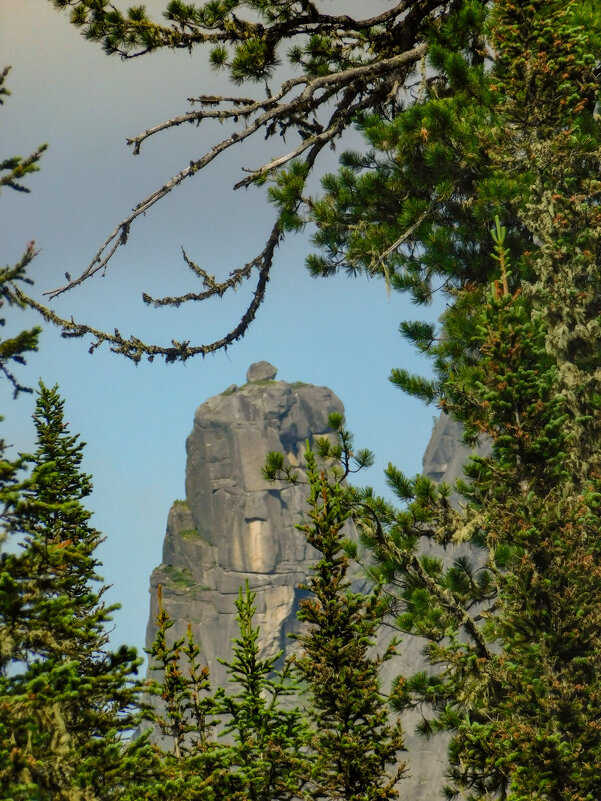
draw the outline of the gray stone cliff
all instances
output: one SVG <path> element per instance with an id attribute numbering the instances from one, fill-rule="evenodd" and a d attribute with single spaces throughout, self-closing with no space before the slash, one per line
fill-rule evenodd
<path id="1" fill-rule="evenodd" d="M 231 639 L 237 634 L 234 601 L 246 580 L 256 596 L 257 615 L 255 622 L 261 628 L 261 645 L 271 653 L 287 646 L 287 635 L 295 629 L 300 583 L 306 578 L 308 565 L 314 560 L 314 553 L 294 526 L 301 520 L 305 490 L 300 486 L 268 485 L 261 473 L 268 451 L 282 451 L 292 464 L 302 459 L 307 439 L 327 433 L 329 412 L 344 410 L 341 401 L 328 388 L 274 381 L 276 369 L 264 362 L 252 366 L 247 375 L 248 383 L 241 387 L 233 386 L 202 404 L 195 412 L 193 429 L 187 441 L 186 501 L 175 501 L 169 513 L 163 551 L 163 563 L 153 571 L 150 583 L 151 609 L 146 642 L 153 640 L 157 610 L 157 585 L 162 584 L 164 608 L 176 622 L 171 634 L 183 637 L 189 622 L 202 649 L 201 658 L 209 667 L 215 686 L 226 683 L 225 669 L 217 660 L 231 656 Z"/>
<path id="2" fill-rule="evenodd" d="M 296 617 L 300 595 L 298 584 L 306 580 L 315 553 L 295 528 L 305 508 L 305 490 L 302 486 L 272 485 L 263 480 L 261 469 L 269 451 L 282 451 L 291 463 L 302 461 L 307 439 L 328 433 L 328 413 L 343 410 L 343 405 L 330 389 L 299 383 L 291 384 L 275 380 L 276 368 L 264 361 L 250 367 L 245 386 L 233 386 L 202 404 L 195 412 L 193 429 L 187 441 L 186 499 L 174 503 L 169 513 L 163 551 L 163 563 L 153 571 L 150 583 L 151 606 L 146 645 L 154 640 L 158 584 L 163 586 L 163 604 L 175 623 L 170 633 L 172 637 L 184 637 L 189 622 L 201 649 L 200 660 L 209 666 L 213 686 L 225 686 L 228 677 L 218 658 L 230 658 L 232 638 L 237 635 L 234 601 L 246 580 L 256 596 L 257 615 L 254 623 L 260 626 L 261 646 L 270 654 L 290 647 L 289 633 L 299 629 Z M 425 741 L 412 733 L 416 719 L 404 719 L 411 777 L 403 781 L 402 794 L 414 801 L 431 801 L 440 795 L 446 763 L 446 744 L 442 740 Z M 453 482 L 469 452 L 461 442 L 461 428 L 443 416 L 436 424 L 424 458 L 424 472 L 437 481 Z M 406 675 L 422 668 L 421 642 L 408 637 L 400 647 L 399 659 L 387 664 L 386 681 L 401 673 Z M 393 632 L 385 627 L 375 649 L 381 652 Z"/>

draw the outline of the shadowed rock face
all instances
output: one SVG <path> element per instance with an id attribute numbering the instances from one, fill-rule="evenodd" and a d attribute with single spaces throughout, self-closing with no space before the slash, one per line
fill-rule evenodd
<path id="1" fill-rule="evenodd" d="M 214 688 L 227 684 L 226 670 L 217 660 L 231 657 L 231 640 L 238 634 L 234 601 L 246 580 L 256 595 L 256 624 L 260 626 L 260 644 L 268 655 L 290 647 L 289 633 L 299 630 L 296 615 L 301 592 L 297 586 L 306 579 L 316 554 L 296 529 L 306 506 L 303 486 L 271 485 L 263 479 L 261 470 L 269 451 L 282 451 L 292 464 L 302 460 L 307 440 L 328 433 L 327 416 L 333 411 L 343 412 L 343 404 L 329 388 L 275 381 L 276 369 L 265 361 L 250 366 L 246 386 L 233 386 L 202 404 L 195 412 L 193 429 L 187 441 L 186 499 L 174 503 L 169 513 L 163 551 L 163 564 L 154 570 L 150 580 L 151 610 L 147 633 L 147 646 L 154 640 L 157 609 L 157 585 L 163 585 L 163 605 L 175 623 L 169 635 L 183 638 L 189 622 L 201 650 L 200 661 L 208 664 Z M 414 801 L 430 801 L 440 796 L 446 763 L 446 741 L 437 739 L 427 742 L 411 733 L 418 716 L 404 718 L 411 777 L 402 781 L 401 793 Z M 435 480 L 453 482 L 468 454 L 461 442 L 461 428 L 443 416 L 436 424 L 424 458 L 424 472 Z M 408 637 L 400 647 L 399 657 L 386 665 L 385 685 L 398 674 L 408 675 L 423 668 L 422 642 Z M 384 627 L 374 649 L 381 653 L 389 641 L 393 631 Z"/>
<path id="2" fill-rule="evenodd" d="M 463 442 L 463 430 L 462 425 L 443 414 L 437 420 L 423 458 L 423 473 L 437 483 L 445 482 L 452 485 L 456 479 L 462 476 L 462 468 L 472 454 L 487 456 L 490 452 L 490 446 L 488 442 L 484 442 L 476 448 L 469 449 Z"/>

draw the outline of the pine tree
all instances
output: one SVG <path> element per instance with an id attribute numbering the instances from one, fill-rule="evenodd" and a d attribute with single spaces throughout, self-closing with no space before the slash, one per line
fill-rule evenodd
<path id="1" fill-rule="evenodd" d="M 329 196 L 316 210 L 322 225 L 321 243 L 331 243 L 330 259 L 313 265 L 325 271 L 346 260 L 350 268 L 372 269 L 379 217 L 387 209 L 393 230 L 384 233 L 386 263 L 374 262 L 393 288 L 409 289 L 418 301 L 427 301 L 437 282 L 447 290 L 450 304 L 442 319 L 442 336 L 423 323 L 405 323 L 400 330 L 434 358 L 434 379 L 429 381 L 397 369 L 391 377 L 401 388 L 438 405 L 464 424 L 468 442 L 486 434 L 492 445 L 491 457 L 473 459 L 466 469 L 470 482 L 458 482 L 466 506 L 459 513 L 449 505 L 450 489 L 419 477 L 410 480 L 390 466 L 388 482 L 404 506 L 400 509 L 360 492 L 354 500 L 365 538 L 379 562 L 382 579 L 395 588 L 403 610 L 397 622 L 402 631 L 428 639 L 428 659 L 439 673 L 400 678 L 394 698 L 397 708 L 420 707 L 424 714 L 422 732 L 452 731 L 449 794 L 474 799 L 596 799 L 601 791 L 599 719 L 601 586 L 599 582 L 599 335 L 600 284 L 598 203 L 601 132 L 595 108 L 600 89 L 595 68 L 601 54 L 599 11 L 587 3 L 536 2 L 521 4 L 497 0 L 490 19 L 490 41 L 496 53 L 491 73 L 442 47 L 438 53 L 448 77 L 444 108 L 455 108 L 450 140 L 438 97 L 426 96 L 422 109 L 412 108 L 391 124 L 371 122 L 370 136 L 381 152 L 330 179 Z M 476 155 L 471 183 L 455 180 L 448 195 L 439 194 L 432 166 L 448 157 L 446 171 L 470 163 L 470 153 Z M 446 547 L 447 560 L 420 551 L 424 541 Z M 486 244 L 483 233 L 496 212 L 506 221 L 506 229 L 498 220 Z M 461 102 L 474 126 L 462 132 L 458 113 Z M 471 544 L 471 555 L 450 557 L 456 545 Z M 451 70 L 464 60 L 457 85 Z M 367 187 L 373 187 L 371 208 L 364 203 Z M 413 186 L 409 170 L 417 170 L 422 177 Z M 414 210 L 421 191 L 427 202 Z M 470 93 L 482 102 L 470 107 Z"/>
<path id="2" fill-rule="evenodd" d="M 358 469 L 370 462 L 370 454 L 363 450 L 353 457 L 351 438 L 340 415 L 330 415 L 330 423 L 339 433 L 339 443 L 334 447 L 326 437 L 316 443 L 326 462 L 339 461 L 345 470 L 319 468 L 315 454 L 309 446 L 305 455 L 308 502 L 307 523 L 297 526 L 320 555 L 304 588 L 311 594 L 301 601 L 298 617 L 304 626 L 297 638 L 300 648 L 290 658 L 306 689 L 308 717 L 313 729 L 312 746 L 314 759 L 308 791 L 310 797 L 356 801 L 398 798 L 397 784 L 405 771 L 405 764 L 397 760 L 404 747 L 400 721 L 390 721 L 387 700 L 380 685 L 379 675 L 382 664 L 394 657 L 396 644 L 394 640 L 383 654 L 375 656 L 370 652 L 386 605 L 377 587 L 368 594 L 352 590 L 348 575 L 350 560 L 344 548 L 351 548 L 345 528 L 350 512 L 345 500 L 347 492 L 342 483 L 354 460 Z M 281 454 L 270 454 L 265 471 L 267 477 L 298 481 L 298 470 L 284 464 Z"/>
<path id="3" fill-rule="evenodd" d="M 114 607 L 106 607 L 101 600 L 106 588 L 98 584 L 96 550 L 102 535 L 89 525 L 90 514 L 81 503 L 91 490 L 90 477 L 80 472 L 83 445 L 68 431 L 58 390 L 40 386 L 34 419 L 37 433 L 37 449 L 31 458 L 31 477 L 3 489 L 4 531 L 12 547 L 0 555 L 0 786 L 3 798 L 19 799 L 110 799 L 123 797 L 128 786 L 139 784 L 153 764 L 145 740 L 128 744 L 127 737 L 137 722 L 138 686 L 134 676 L 140 663 L 131 647 L 109 650 L 107 628 Z"/>

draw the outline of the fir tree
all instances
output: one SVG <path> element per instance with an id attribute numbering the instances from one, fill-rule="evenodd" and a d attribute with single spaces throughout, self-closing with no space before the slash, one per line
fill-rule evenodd
<path id="1" fill-rule="evenodd" d="M 158 699 L 147 705 L 144 716 L 152 725 L 156 735 L 160 735 L 160 769 L 154 780 L 146 789 L 146 798 L 161 801 L 165 799 L 220 799 L 225 797 L 222 791 L 226 787 L 230 761 L 230 750 L 227 745 L 218 743 L 213 730 L 218 723 L 215 699 L 210 686 L 208 667 L 199 665 L 197 659 L 199 651 L 189 627 L 186 637 L 169 643 L 168 632 L 174 624 L 162 604 L 162 586 L 158 587 L 157 633 L 148 652 L 151 671 L 156 674 L 156 678 L 146 682 L 145 690 L 149 697 Z"/>
<path id="2" fill-rule="evenodd" d="M 1 651 L 0 696 L 0 786 L 5 799 L 110 799 L 123 797 L 128 787 L 140 783 L 152 765 L 145 740 L 128 744 L 125 739 L 137 723 L 138 689 L 135 676 L 139 662 L 133 649 L 124 646 L 114 652 L 108 648 L 107 625 L 114 607 L 106 607 L 101 600 L 106 588 L 98 584 L 96 549 L 102 537 L 89 523 L 90 514 L 81 503 L 91 490 L 90 477 L 80 472 L 83 445 L 69 431 L 63 416 L 63 402 L 56 391 L 41 384 L 34 417 L 37 434 L 37 448 L 30 460 L 33 467 L 30 478 L 3 489 L 4 532 L 11 540 L 11 548 L 0 556 L 0 633 Z"/>
<path id="3" fill-rule="evenodd" d="M 394 641 L 380 657 L 370 654 L 385 605 L 378 589 L 368 595 L 353 591 L 347 577 L 349 562 L 344 526 L 350 512 L 344 502 L 343 471 L 334 470 L 328 478 L 318 467 L 311 449 L 306 454 L 306 474 L 309 492 L 308 524 L 298 527 L 320 555 L 305 588 L 311 595 L 302 601 L 299 619 L 306 624 L 294 656 L 285 662 L 283 671 L 275 669 L 281 653 L 262 658 L 259 647 L 259 630 L 253 626 L 254 593 L 241 590 L 237 603 L 239 630 L 230 661 L 225 661 L 232 684 L 211 694 L 208 671 L 197 664 L 198 649 L 189 629 L 188 636 L 169 645 L 167 633 L 173 624 L 160 602 L 156 637 L 149 653 L 159 677 L 147 686 L 157 701 L 148 714 L 163 738 L 162 772 L 145 797 L 155 799 L 253 799 L 260 801 L 302 798 L 346 799 L 350 801 L 398 798 L 397 783 L 406 769 L 397 756 L 404 749 L 401 723 L 389 721 L 389 707 L 378 681 L 381 665 L 396 654 Z M 317 443 L 324 459 L 338 459 L 350 469 L 352 441 L 339 416 L 331 420 L 339 428 L 340 444 L 334 447 L 327 439 Z M 294 469 L 285 465 L 281 454 L 271 454 L 265 472 L 270 479 L 298 480 Z M 369 463 L 369 452 L 359 452 L 355 460 L 359 466 Z M 288 696 L 303 705 L 303 709 L 281 701 Z"/>
<path id="4" fill-rule="evenodd" d="M 219 799 L 235 801 L 282 801 L 298 797 L 309 773 L 306 754 L 307 727 L 298 708 L 284 708 L 282 699 L 295 694 L 296 688 L 289 675 L 289 666 L 279 672 L 275 667 L 282 653 L 265 658 L 260 657 L 258 642 L 259 630 L 252 625 L 255 612 L 254 597 L 247 586 L 245 592 L 241 590 L 236 604 L 240 636 L 234 640 L 232 661 L 225 662 L 232 686 L 211 691 L 208 668 L 197 664 L 199 649 L 189 628 L 187 637 L 169 644 L 167 634 L 173 623 L 162 606 L 160 587 L 156 637 L 149 652 L 152 670 L 158 672 L 159 677 L 148 685 L 148 692 L 158 700 L 148 710 L 148 716 L 162 736 L 164 748 L 161 772 L 146 797 L 150 799 Z"/>
<path id="5" fill-rule="evenodd" d="M 217 692 L 217 709 L 224 718 L 224 734 L 232 736 L 234 746 L 234 782 L 229 797 L 241 801 L 285 801 L 298 798 L 307 779 L 309 764 L 306 754 L 308 735 L 307 727 L 298 706 L 286 710 L 282 702 L 286 697 L 295 696 L 298 688 L 291 678 L 289 662 L 278 672 L 275 665 L 282 656 L 281 652 L 266 658 L 261 657 L 258 641 L 260 629 L 253 627 L 255 593 L 250 592 L 247 581 L 245 592 L 241 589 L 236 603 L 239 637 L 234 640 L 232 661 L 224 661 L 233 687 L 229 693 L 224 687 Z"/>

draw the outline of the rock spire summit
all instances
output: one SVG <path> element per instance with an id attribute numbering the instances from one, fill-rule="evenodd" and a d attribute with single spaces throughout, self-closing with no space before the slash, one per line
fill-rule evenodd
<path id="1" fill-rule="evenodd" d="M 173 504 L 168 517 L 162 564 L 153 571 L 150 582 L 151 612 L 147 633 L 147 644 L 154 640 L 158 584 L 163 585 L 163 607 L 176 622 L 172 632 L 175 637 L 184 636 L 189 621 L 202 650 L 201 659 L 209 666 L 215 686 L 226 683 L 225 669 L 217 660 L 231 656 L 231 640 L 237 634 L 235 600 L 246 579 L 256 596 L 257 622 L 261 629 L 262 646 L 271 653 L 287 646 L 287 634 L 297 628 L 296 614 L 300 592 L 297 585 L 305 580 L 315 554 L 295 528 L 305 506 L 304 487 L 267 484 L 261 473 L 268 452 L 283 451 L 290 462 L 302 461 L 307 440 L 328 433 L 328 414 L 343 411 L 343 403 L 329 388 L 274 380 L 278 369 L 264 360 L 250 365 L 245 386 L 233 386 L 204 402 L 196 411 L 192 431 L 187 440 L 186 498 Z"/>

